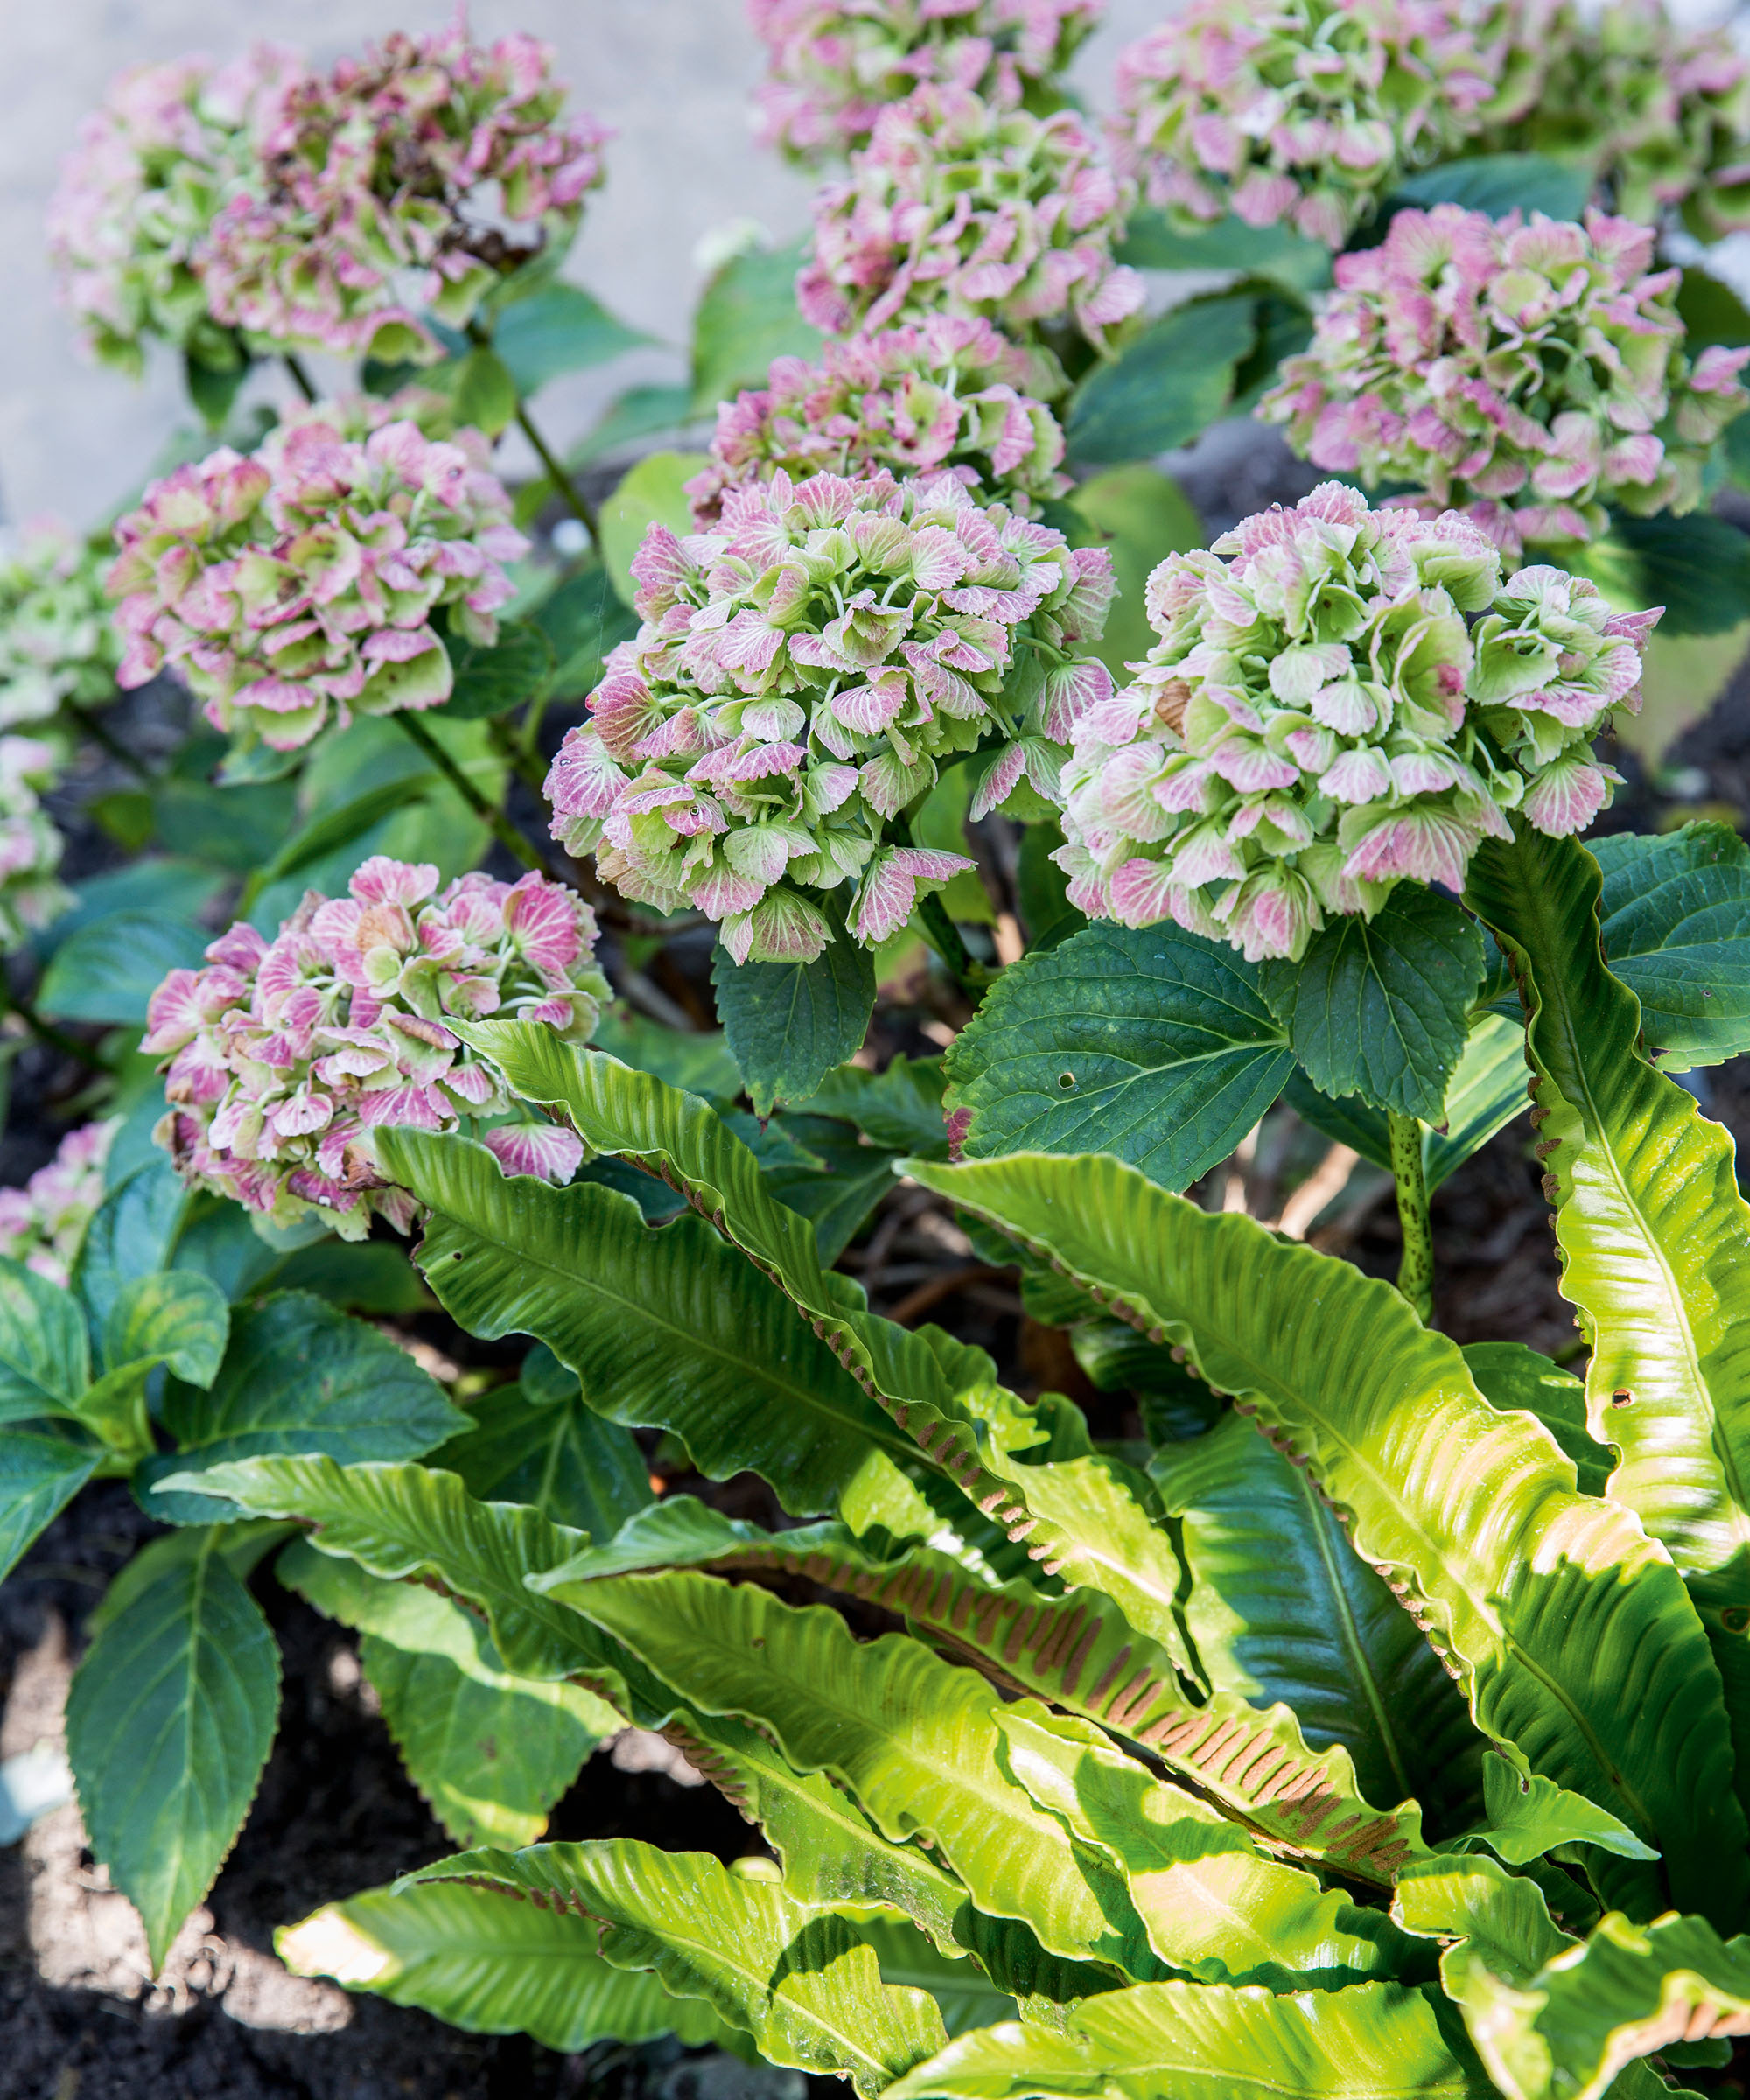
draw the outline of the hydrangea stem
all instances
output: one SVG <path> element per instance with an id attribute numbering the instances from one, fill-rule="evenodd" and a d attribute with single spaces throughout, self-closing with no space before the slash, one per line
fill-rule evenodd
<path id="1" fill-rule="evenodd" d="M 526 868 L 549 873 L 542 856 L 510 822 L 504 811 L 491 802 L 415 714 L 402 709 L 392 717 L 432 765 L 450 782 L 471 809 L 486 823 L 495 837 Z"/>
<path id="2" fill-rule="evenodd" d="M 932 892 L 920 899 L 915 908 L 919 928 L 928 945 L 934 950 L 975 1006 L 981 1001 L 985 987 L 984 974 L 970 956 L 940 895 Z M 894 844 L 907 848 L 914 843 L 908 816 L 901 816 L 890 821 L 889 832 Z"/>
<path id="3" fill-rule="evenodd" d="M 301 360 L 295 353 L 286 351 L 282 353 L 282 362 L 305 403 L 314 403 L 318 398 L 317 391 Z"/>
<path id="4" fill-rule="evenodd" d="M 1424 1323 L 1432 1319 L 1433 1253 L 1428 1197 L 1423 1156 L 1423 1126 L 1418 1118 L 1390 1110 L 1388 1116 L 1390 1151 L 1403 1238 L 1403 1250 L 1396 1286 Z"/>
<path id="5" fill-rule="evenodd" d="M 599 555 L 599 540 L 597 517 L 528 412 L 526 405 L 519 399 L 515 415 L 516 424 L 537 456 L 555 491 L 589 535 L 592 548 Z"/>

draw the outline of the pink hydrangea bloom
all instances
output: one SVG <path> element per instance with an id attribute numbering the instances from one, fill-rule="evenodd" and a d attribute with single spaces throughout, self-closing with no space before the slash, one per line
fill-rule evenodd
<path id="1" fill-rule="evenodd" d="M 502 565 L 525 551 L 528 542 L 510 525 L 511 500 L 488 468 L 488 442 L 472 430 L 435 443 L 389 404 L 360 402 L 303 410 L 287 419 L 247 458 L 226 447 L 152 485 L 143 505 L 116 526 L 119 556 L 107 578 L 126 645 L 118 682 L 134 687 L 168 666 L 186 681 L 215 726 L 284 750 L 307 745 L 329 719 L 439 705 L 452 691 L 452 664 L 433 618 L 441 613 L 455 637 L 488 645 L 497 637 L 496 611 L 513 593 Z"/>
<path id="2" fill-rule="evenodd" d="M 64 1137 L 52 1161 L 33 1173 L 24 1186 L 0 1188 L 0 1256 L 18 1262 L 55 1284 L 65 1287 L 89 1221 L 104 1195 L 104 1166 L 121 1119 L 115 1117 L 87 1124 Z"/>
<path id="3" fill-rule="evenodd" d="M 1048 407 L 1022 390 L 1039 382 L 1037 360 L 982 319 L 934 314 L 920 324 L 826 345 L 822 365 L 788 356 L 773 363 L 766 387 L 721 404 L 708 467 L 687 485 L 696 526 L 707 529 L 718 520 L 724 491 L 785 471 L 796 481 L 822 472 L 854 477 L 885 469 L 902 477 L 949 469 L 972 489 L 999 498 L 1021 514 L 1031 514 L 1036 501 L 1065 494 L 1068 480 L 1056 472 L 1065 450 L 1062 430 Z"/>
<path id="4" fill-rule="evenodd" d="M 63 299 L 98 358 L 137 374 L 147 338 L 214 353 L 211 361 L 225 362 L 225 351 L 201 280 L 201 259 L 212 220 L 230 199 L 247 192 L 256 178 L 260 140 L 301 66 L 293 52 L 265 43 L 223 68 L 200 55 L 130 69 L 115 80 L 102 108 L 85 119 L 48 210 L 49 244 Z"/>
<path id="5" fill-rule="evenodd" d="M 106 564 L 94 543 L 77 537 L 52 520 L 39 519 L 26 522 L 11 550 L 0 557 L 0 729 L 50 719 L 66 699 L 91 706 L 114 698 L 121 648 L 102 581 Z"/>
<path id="6" fill-rule="evenodd" d="M 1036 791 L 1051 795 L 1075 715 L 1111 690 L 1109 674 L 1086 653 L 1102 632 L 1114 584 L 1104 550 L 1072 550 L 1060 533 L 976 499 L 951 473 L 901 484 L 883 473 L 852 480 L 822 474 L 795 485 L 781 469 L 771 480 L 729 490 L 716 529 L 683 539 L 653 525 L 635 563 L 640 633 L 612 652 L 585 724 L 569 732 L 548 777 L 554 835 L 574 851 L 594 851 L 599 875 L 630 898 L 668 910 L 689 904 L 717 920 L 734 960 L 813 958 L 833 935 L 814 894 L 860 879 L 851 934 L 871 943 L 908 914 L 919 887 L 934 888 L 971 864 L 962 856 L 912 849 L 887 828 L 934 786 L 940 760 L 976 751 L 976 816 L 1004 798 L 1024 772 Z"/>
<path id="7" fill-rule="evenodd" d="M 759 90 L 762 140 L 807 163 L 845 154 L 866 143 L 880 109 L 925 83 L 967 88 L 1004 107 L 1016 107 L 1031 87 L 1034 107 L 1103 12 L 1100 0 L 750 0 L 749 16 L 768 53 L 768 76 Z"/>
<path id="8" fill-rule="evenodd" d="M 1287 221 L 1305 236 L 1336 248 L 1407 169 L 1452 154 L 1488 117 L 1523 103 L 1530 61 L 1525 43 L 1506 33 L 1502 8 L 1478 18 L 1454 0 L 1197 0 L 1127 48 L 1117 60 L 1118 114 L 1111 127 L 1119 168 L 1144 183 L 1151 200 L 1194 227 L 1232 211 L 1254 227 Z"/>
<path id="9" fill-rule="evenodd" d="M 173 970 L 151 998 L 144 1051 L 164 1058 L 168 1110 L 154 1133 L 187 1182 L 218 1192 L 284 1225 L 318 1209 L 344 1238 L 364 1237 L 374 1212 L 404 1231 L 416 1212 L 412 1197 L 385 1180 L 372 1134 L 385 1126 L 444 1132 L 468 1118 L 501 1119 L 515 1104 L 492 1069 L 447 1025 L 494 1017 L 542 1022 L 567 1040 L 587 1040 L 610 988 L 593 960 L 597 922 L 577 895 L 532 872 L 511 886 L 475 872 L 439 888 L 438 869 L 374 856 L 355 871 L 344 900 L 309 892 L 271 942 L 238 924 L 208 947 L 206 968 Z M 508 1169 L 569 1180 L 583 1152 L 571 1132 L 499 1122 L 482 1135 Z"/>
<path id="10" fill-rule="evenodd" d="M 1252 516 L 1207 551 L 1168 556 L 1147 584 L 1148 616 L 1162 640 L 1136 668 L 1136 681 L 1081 715 L 1061 777 L 1067 844 L 1056 853 L 1081 909 L 1138 927 L 1168 919 L 1261 957 L 1298 955 L 1329 913 L 1372 914 L 1399 878 L 1460 886 L 1482 836 L 1511 837 L 1508 809 L 1554 836 L 1580 830 L 1608 799 L 1615 774 L 1594 758 L 1587 740 L 1611 706 L 1637 707 L 1642 649 L 1657 612 L 1614 616 L 1592 583 L 1545 566 L 1502 578 L 1495 543 L 1457 514 L 1426 521 L 1406 509 L 1373 511 L 1354 489 L 1326 482 L 1295 508 Z"/>
<path id="11" fill-rule="evenodd" d="M 825 186 L 816 200 L 813 247 L 796 283 L 804 318 L 830 334 L 874 331 L 938 312 L 984 318 L 1017 338 L 1035 336 L 1039 324 L 1068 318 L 1095 343 L 1143 304 L 1143 288 L 1137 273 L 1111 261 L 1130 200 L 1077 115 L 1067 110 L 1045 118 L 990 104 L 965 88 L 927 87 L 880 111 L 868 146 L 853 157 L 848 178 Z"/>
<path id="12" fill-rule="evenodd" d="M 46 925 L 70 905 L 73 897 L 55 875 L 64 852 L 61 835 L 38 797 L 57 784 L 65 754 L 56 742 L 36 737 L 0 734 L 0 950 L 20 943 L 28 933 Z"/>
<path id="13" fill-rule="evenodd" d="M 1511 214 L 1501 220 L 1445 205 L 1397 214 L 1382 244 L 1338 259 L 1336 292 L 1319 317 L 1311 350 L 1288 360 L 1257 414 L 1286 426 L 1291 444 L 1324 469 L 1415 485 L 1427 515 L 1461 508 L 1515 559 L 1526 542 L 1587 540 L 1606 528 L 1607 502 L 1639 515 L 1697 507 L 1707 451 L 1750 398 L 1735 377 L 1750 351 L 1709 348 L 1691 369 L 1675 302 L 1682 272 L 1653 270 L 1655 230 L 1592 212 L 1583 225 Z"/>
<path id="14" fill-rule="evenodd" d="M 487 47 L 471 44 L 460 17 L 447 29 L 416 37 L 396 33 L 360 60 L 341 59 L 326 75 L 306 74 L 288 89 L 262 141 L 258 177 L 216 214 L 200 267 L 214 315 L 269 342 L 390 358 L 438 354 L 413 310 L 422 304 L 454 327 L 463 326 L 495 276 L 538 252 L 568 245 L 580 219 L 583 197 L 604 179 L 601 150 L 608 135 L 590 118 L 563 119 L 565 88 L 551 78 L 551 50 L 527 35 L 508 36 Z"/>

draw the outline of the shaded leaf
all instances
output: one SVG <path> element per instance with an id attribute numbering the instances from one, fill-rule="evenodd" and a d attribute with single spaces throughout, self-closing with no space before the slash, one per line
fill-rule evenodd
<path id="1" fill-rule="evenodd" d="M 828 1073 L 845 1062 L 861 1047 L 873 1007 L 876 981 L 870 952 L 841 934 L 814 962 L 787 963 L 751 962 L 737 966 L 719 945 L 713 956 L 712 981 L 726 1042 L 743 1077 L 756 1115 L 767 1116 L 777 1102 L 803 1101 L 815 1093 Z"/>
<path id="2" fill-rule="evenodd" d="M 679 431 L 696 419 L 690 387 L 654 384 L 634 387 L 616 396 L 593 427 L 566 454 L 566 463 L 573 471 L 634 445 L 648 438 Z"/>
<path id="3" fill-rule="evenodd" d="M 89 1357 L 84 1321 L 77 1301 L 66 1292 L 18 1263 L 0 1256 L 0 1423 L 24 1420 L 46 1414 L 67 1413 L 75 1408 L 89 1378 Z"/>
<path id="4" fill-rule="evenodd" d="M 1534 152 L 1508 152 L 1476 156 L 1444 163 L 1405 177 L 1397 183 L 1385 209 L 1408 206 L 1422 209 L 1446 202 L 1495 218 L 1518 208 L 1529 218 L 1536 212 L 1563 221 L 1579 219 L 1588 201 L 1594 179 L 1589 169 Z"/>
<path id="5" fill-rule="evenodd" d="M 632 608 L 635 588 L 629 569 L 650 524 L 658 522 L 680 535 L 691 531 L 691 510 L 682 486 L 705 463 L 704 454 L 661 452 L 647 455 L 630 469 L 598 510 L 597 539 L 605 569 L 625 606 Z"/>
<path id="6" fill-rule="evenodd" d="M 1607 836 L 1588 842 L 1604 878 L 1600 909 L 1604 951 L 1613 972 L 1640 998 L 1642 1040 L 1669 1072 L 1720 1061 L 1750 1049 L 1750 845 L 1722 823 L 1696 822 L 1662 836 Z"/>
<path id="7" fill-rule="evenodd" d="M 577 700 L 586 696 L 599 682 L 605 660 L 613 648 L 637 633 L 638 619 L 619 598 L 606 568 L 592 564 L 566 577 L 533 614 L 533 624 L 545 634 L 553 649 L 554 667 L 548 690 L 556 701 Z"/>
<path id="8" fill-rule="evenodd" d="M 520 395 L 528 398 L 561 374 L 594 367 L 651 341 L 652 338 L 621 323 L 581 286 L 556 282 L 506 308 L 497 318 L 493 344 Z"/>
<path id="9" fill-rule="evenodd" d="M 942 1107 L 944 1076 L 940 1059 L 913 1059 L 900 1054 L 877 1074 L 847 1063 L 829 1073 L 816 1093 L 798 1107 L 807 1115 L 842 1117 L 854 1124 L 876 1144 L 897 1152 L 947 1157 L 948 1148 Z"/>
<path id="10" fill-rule="evenodd" d="M 1231 214 L 1205 228 L 1187 233 L 1175 227 L 1165 211 L 1145 206 L 1130 218 L 1116 259 L 1132 267 L 1171 270 L 1226 270 L 1252 276 L 1272 278 L 1304 293 L 1326 288 L 1331 283 L 1331 253 L 1322 243 L 1296 234 L 1285 221 L 1256 228 Z"/>
<path id="11" fill-rule="evenodd" d="M 1656 605 L 1665 608 L 1659 632 L 1668 636 L 1719 634 L 1750 618 L 1750 538 L 1726 521 L 1698 512 L 1682 517 L 1665 514 L 1642 519 L 1615 514 L 1606 536 L 1584 546 L 1564 549 L 1571 567 L 1595 581 L 1614 606 L 1625 611 Z"/>
<path id="12" fill-rule="evenodd" d="M 144 1026 L 150 998 L 171 970 L 200 967 L 211 933 L 192 921 L 164 912 L 137 910 L 116 913 L 86 925 L 59 946 L 38 988 L 36 1003 L 44 1012 L 61 1019 Z"/>
<path id="13" fill-rule="evenodd" d="M 625 1521 L 653 1500 L 644 1459 L 630 1433 L 586 1406 L 576 1377 L 557 1366 L 570 1390 L 555 1399 L 534 1391 L 528 1382 L 508 1384 L 469 1399 L 469 1411 L 478 1425 L 430 1453 L 430 1463 L 457 1473 L 478 1499 L 528 1503 L 551 1520 L 587 1532 L 596 1539 L 612 1536 Z"/>
<path id="14" fill-rule="evenodd" d="M 1580 1493 L 1602 1495 L 1617 1456 L 1610 1446 L 1595 1442 L 1589 1431 L 1583 1380 L 1521 1343 L 1496 1342 L 1466 1345 L 1462 1353 L 1479 1390 L 1496 1408 L 1524 1410 L 1541 1421 L 1574 1466 Z"/>
<path id="15" fill-rule="evenodd" d="M 512 620 L 502 625 L 497 642 L 488 647 L 464 640 L 446 634 L 444 640 L 452 664 L 454 685 L 440 712 L 449 718 L 472 720 L 495 717 L 525 703 L 541 699 L 550 689 L 556 672 L 556 648 L 542 624 L 535 620 Z"/>
<path id="16" fill-rule="evenodd" d="M 124 1286 L 105 1322 L 103 1357 L 110 1368 L 148 1361 L 164 1363 L 175 1376 L 196 1387 L 209 1387 L 218 1373 L 230 1331 L 229 1310 L 223 1292 L 207 1278 L 190 1270 L 172 1270 L 136 1278 Z"/>
<path id="17" fill-rule="evenodd" d="M 38 1534 L 91 1478 L 102 1453 L 98 1446 L 60 1434 L 44 1423 L 0 1426 L 0 1580 L 9 1575 Z"/>
<path id="18" fill-rule="evenodd" d="M 1118 593 L 1095 651 L 1121 682 L 1128 676 L 1125 667 L 1155 646 L 1158 638 L 1147 618 L 1144 598 L 1147 578 L 1168 554 L 1188 551 L 1203 544 L 1206 534 L 1197 512 L 1177 482 L 1151 464 L 1133 460 L 1082 481 L 1068 500 L 1070 507 L 1091 528 L 1092 543 L 1106 547 L 1110 553 Z"/>
<path id="19" fill-rule="evenodd" d="M 1066 426 L 1069 456 L 1079 464 L 1099 465 L 1142 459 L 1187 444 L 1222 415 L 1233 390 L 1235 368 L 1252 347 L 1256 335 L 1256 296 L 1244 292 L 1192 299 L 1172 309 L 1128 343 L 1115 361 L 1096 364 L 1072 397 Z"/>
<path id="20" fill-rule="evenodd" d="M 795 303 L 794 279 L 802 261 L 805 241 L 800 239 L 779 249 L 756 249 L 737 256 L 723 265 L 707 284 L 695 315 L 692 350 L 692 408 L 698 416 L 714 415 L 718 404 L 745 388 L 764 387 L 772 360 L 783 354 L 817 360 L 822 340 L 819 332 L 802 319 Z"/>
<path id="21" fill-rule="evenodd" d="M 621 1004 L 606 1007 L 592 1040 L 597 1046 L 626 1064 L 656 1074 L 667 1083 L 722 1106 L 731 1104 L 742 1092 L 739 1070 L 721 1030 L 689 1033 L 664 1026 Z"/>

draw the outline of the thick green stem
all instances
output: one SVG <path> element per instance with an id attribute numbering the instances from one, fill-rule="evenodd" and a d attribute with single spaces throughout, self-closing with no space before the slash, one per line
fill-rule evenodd
<path id="1" fill-rule="evenodd" d="M 471 808 L 488 825 L 495 837 L 527 868 L 550 874 L 542 856 L 512 824 L 503 810 L 489 801 L 415 713 L 403 710 L 392 717 L 437 770 L 443 774 Z"/>
<path id="2" fill-rule="evenodd" d="M 1403 1251 L 1396 1286 L 1425 1324 L 1432 1319 L 1433 1249 L 1423 1152 L 1423 1126 L 1417 1118 L 1391 1110 L 1388 1116 L 1390 1149 L 1403 1238 Z"/>

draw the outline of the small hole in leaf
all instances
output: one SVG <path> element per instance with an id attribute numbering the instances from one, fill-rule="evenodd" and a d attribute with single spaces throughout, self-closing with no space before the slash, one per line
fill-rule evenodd
<path id="1" fill-rule="evenodd" d="M 1060 1074 L 1059 1083 L 1060 1088 L 1066 1090 L 1073 1089 L 1076 1083 L 1073 1072 L 1065 1071 Z"/>
<path id="2" fill-rule="evenodd" d="M 1721 1614 L 1721 1622 L 1726 1630 L 1733 1633 L 1741 1633 L 1750 1628 L 1750 1606 L 1734 1606 L 1725 1608 Z"/>

